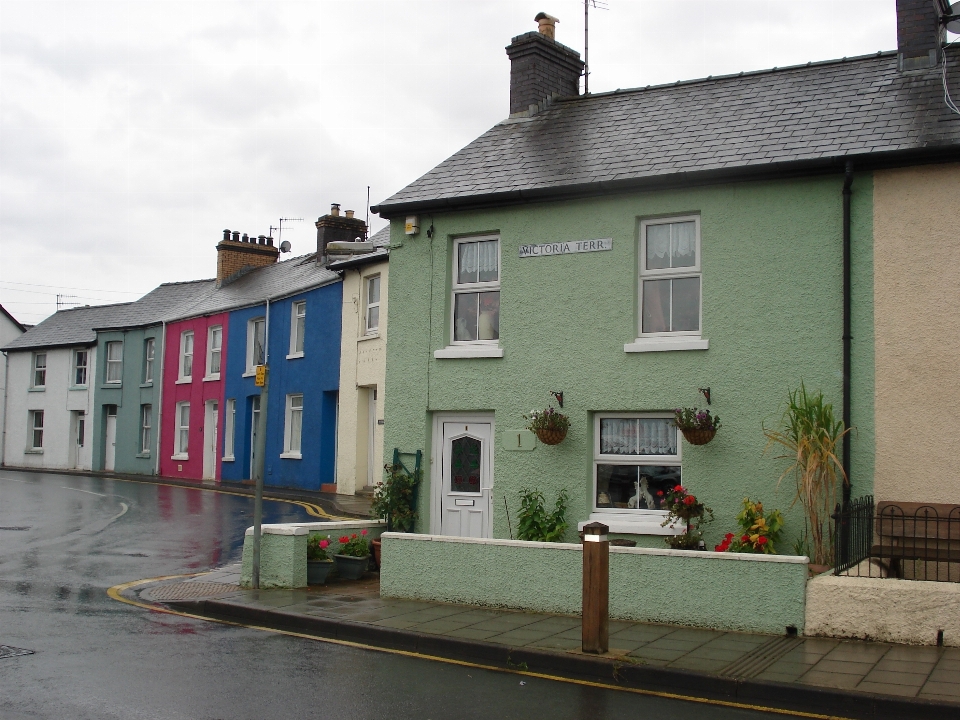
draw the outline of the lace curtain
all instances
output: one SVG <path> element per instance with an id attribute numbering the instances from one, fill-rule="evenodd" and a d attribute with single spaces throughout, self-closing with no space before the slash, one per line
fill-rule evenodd
<path id="1" fill-rule="evenodd" d="M 612 418 L 600 420 L 600 454 L 617 455 L 677 455 L 677 429 L 672 419 L 664 418 Z"/>
<path id="2" fill-rule="evenodd" d="M 498 280 L 498 241 L 485 241 L 473 243 L 463 243 L 459 245 L 459 283 L 484 282 L 490 282 Z"/>
<path id="3" fill-rule="evenodd" d="M 660 269 L 695 266 L 696 262 L 696 234 L 695 221 L 650 225 L 646 227 L 647 259 L 647 269 Z"/>

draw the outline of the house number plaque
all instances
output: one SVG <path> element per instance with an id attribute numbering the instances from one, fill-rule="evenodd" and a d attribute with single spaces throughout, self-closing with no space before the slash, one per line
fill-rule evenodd
<path id="1" fill-rule="evenodd" d="M 519 246 L 519 258 L 552 256 L 557 255 L 583 253 L 612 250 L 613 242 L 612 238 L 540 244 L 524 245 Z"/>

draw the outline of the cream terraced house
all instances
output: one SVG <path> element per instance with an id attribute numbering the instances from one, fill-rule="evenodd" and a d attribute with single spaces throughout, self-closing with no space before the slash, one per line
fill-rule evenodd
<path id="1" fill-rule="evenodd" d="M 384 386 L 386 366 L 389 256 L 389 226 L 370 237 L 370 242 L 377 248 L 373 252 L 330 263 L 328 267 L 341 273 L 343 279 L 340 384 L 336 481 L 338 493 L 350 495 L 376 485 L 382 477 L 384 450 L 383 446 Z"/>

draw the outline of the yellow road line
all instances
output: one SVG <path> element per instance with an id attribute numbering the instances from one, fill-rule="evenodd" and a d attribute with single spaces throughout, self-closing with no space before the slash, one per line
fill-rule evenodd
<path id="1" fill-rule="evenodd" d="M 133 581 L 113 586 L 107 590 L 108 596 L 120 602 L 157 612 L 238 627 L 372 651 L 502 673 L 507 673 L 564 683 L 663 698 L 693 702 L 702 704 L 758 711 L 794 717 L 807 718 L 815 720 L 851 720 L 847 717 L 782 709 L 773 707 L 635 688 L 629 688 L 611 684 L 540 673 L 520 669 L 506 668 L 420 653 L 319 636 L 193 614 L 132 600 L 121 595 L 124 591 L 144 584 L 183 577 L 194 577 L 209 573 L 195 573 L 182 575 L 171 575 Z"/>
<path id="2" fill-rule="evenodd" d="M 310 502 L 264 495 L 263 501 L 283 502 L 303 507 L 309 515 L 333 521 L 345 521 L 358 519 L 329 514 L 322 506 Z M 202 490 L 252 499 L 252 495 L 222 488 L 199 485 L 195 487 L 187 485 L 122 478 L 107 478 L 117 481 L 177 488 Z"/>

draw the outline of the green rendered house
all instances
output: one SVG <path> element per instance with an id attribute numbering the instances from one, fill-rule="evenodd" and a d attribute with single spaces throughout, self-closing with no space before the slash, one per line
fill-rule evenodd
<path id="1" fill-rule="evenodd" d="M 373 210 L 391 221 L 391 281 L 398 299 L 389 308 L 384 448 L 388 462 L 395 448 L 429 457 L 419 495 L 419 533 L 504 539 L 515 537 L 520 491 L 538 488 L 550 505 L 562 489 L 570 495 L 568 542 L 575 540 L 577 525 L 596 520 L 648 547 L 664 547 L 660 492 L 680 482 L 712 509 L 717 521 L 706 530 L 708 548 L 733 529 L 744 496 L 784 511 L 786 553 L 802 530 L 803 520 L 790 478 L 777 482 L 787 463 L 765 448 L 764 428 L 778 425 L 789 392 L 801 386 L 820 391 L 853 428 L 844 457 L 854 496 L 873 492 L 875 464 L 874 177 L 885 169 L 957 160 L 960 124 L 948 120 L 937 68 L 917 69 L 896 52 L 624 91 L 578 96 L 579 53 L 533 31 L 511 43 L 511 116 Z M 723 423 L 714 441 L 697 447 L 682 440 L 672 422 L 674 408 L 708 405 Z M 559 392 L 572 427 L 563 443 L 548 447 L 526 430 L 523 415 L 556 403 Z"/>

